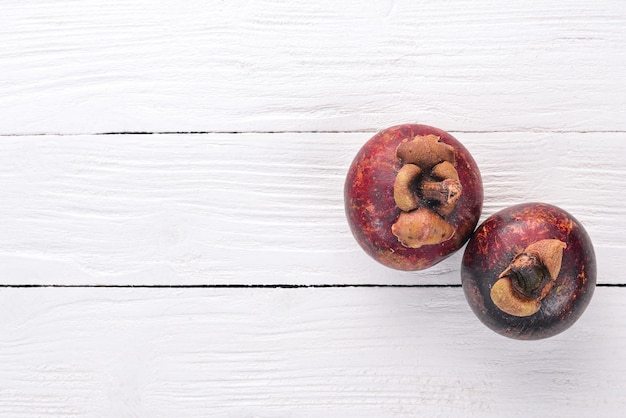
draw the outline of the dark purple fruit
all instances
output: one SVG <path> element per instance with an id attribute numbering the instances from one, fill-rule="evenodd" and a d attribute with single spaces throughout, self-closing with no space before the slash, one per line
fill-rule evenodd
<path id="1" fill-rule="evenodd" d="M 572 216 L 558 207 L 541 203 L 529 203 L 506 208 L 489 217 L 476 231 L 467 246 L 463 257 L 461 273 L 463 289 L 469 304 L 474 312 L 482 322 L 497 333 L 516 339 L 541 339 L 555 335 L 569 328 L 582 314 L 591 300 L 596 285 L 596 260 L 591 240 L 582 225 Z"/>
<path id="2" fill-rule="evenodd" d="M 418 270 L 427 268 L 439 262 L 460 248 L 469 238 L 476 226 L 481 213 L 483 197 L 482 183 L 478 167 L 470 154 L 460 142 L 444 131 L 426 125 L 406 124 L 384 129 L 368 141 L 357 154 L 350 168 L 346 179 L 344 191 L 346 216 L 353 234 L 362 248 L 377 261 L 389 267 L 401 270 Z"/>

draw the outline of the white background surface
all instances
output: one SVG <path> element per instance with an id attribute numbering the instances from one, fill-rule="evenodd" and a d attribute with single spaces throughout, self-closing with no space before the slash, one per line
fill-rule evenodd
<path id="1" fill-rule="evenodd" d="M 626 406 L 625 280 L 622 265 L 626 225 L 626 2 L 538 1 L 519 6 L 497 1 L 144 1 L 68 1 L 3 1 L 0 31 L 0 417 L 208 417 L 620 416 Z M 521 343 L 493 334 L 474 318 L 459 287 L 460 253 L 429 270 L 417 273 L 395 272 L 373 262 L 359 248 L 348 230 L 343 211 L 343 183 L 347 168 L 360 146 L 378 130 L 401 122 L 425 123 L 445 129 L 466 145 L 481 168 L 485 190 L 484 218 L 509 205 L 540 200 L 569 210 L 585 225 L 596 246 L 600 285 L 586 313 L 569 331 L 548 340 Z"/>

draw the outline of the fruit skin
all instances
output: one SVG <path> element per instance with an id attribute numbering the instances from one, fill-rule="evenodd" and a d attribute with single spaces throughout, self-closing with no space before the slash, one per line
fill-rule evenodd
<path id="1" fill-rule="evenodd" d="M 558 207 L 542 203 L 527 203 L 510 207 L 497 212 L 480 225 L 465 249 L 461 270 L 462 286 L 469 304 L 476 316 L 489 328 L 502 335 L 516 339 L 533 340 L 551 337 L 568 329 L 582 314 L 590 302 L 595 288 L 597 272 L 595 254 L 591 240 L 584 228 L 573 216 Z M 507 314 L 495 306 L 490 296 L 491 288 L 516 255 L 529 245 L 541 239 L 559 239 L 567 245 L 563 253 L 561 269 L 552 289 L 542 301 L 539 311 L 528 317 L 519 317 Z"/>
<path id="2" fill-rule="evenodd" d="M 483 196 L 482 182 L 479 170 L 473 158 L 464 146 L 449 134 L 439 129 L 425 125 L 411 124 L 403 124 L 386 129 L 376 134 L 360 149 L 349 168 L 344 189 L 345 210 L 349 225 L 356 240 L 366 253 L 382 264 L 395 269 L 408 271 L 425 269 L 441 261 L 462 247 L 469 238 L 478 222 L 482 208 Z M 393 187 L 396 176 L 402 166 L 402 162 L 396 157 L 396 149 L 399 144 L 418 135 L 425 136 L 429 134 L 440 136 L 440 141 L 453 147 L 455 151 L 456 167 L 463 191 L 453 211 L 444 218 L 454 226 L 455 233 L 452 238 L 436 245 L 428 245 L 418 248 L 408 248 L 402 245 L 392 233 L 391 227 L 396 221 L 401 211 L 395 204 Z"/>

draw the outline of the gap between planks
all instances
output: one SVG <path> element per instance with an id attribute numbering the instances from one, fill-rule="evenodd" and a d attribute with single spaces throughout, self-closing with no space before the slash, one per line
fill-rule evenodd
<path id="1" fill-rule="evenodd" d="M 209 284 L 187 285 L 105 285 L 65 284 L 0 284 L 0 288 L 124 288 L 141 289 L 145 288 L 154 289 L 296 289 L 319 288 L 461 288 L 462 284 L 248 284 Z M 626 283 L 602 283 L 595 286 L 598 287 L 611 287 L 626 288 Z"/>
<path id="2" fill-rule="evenodd" d="M 22 137 L 45 136 L 66 136 L 70 137 L 81 136 L 105 136 L 128 135 L 232 135 L 255 134 L 342 134 L 369 133 L 373 134 L 379 131 L 375 129 L 365 129 L 361 130 L 261 130 L 239 131 L 221 131 L 217 130 L 213 131 L 125 131 L 70 133 L 51 132 L 39 133 L 3 134 L 0 137 Z M 531 128 L 527 129 L 495 130 L 447 130 L 455 134 L 482 134 L 505 133 L 524 133 L 522 132 L 563 134 L 570 133 L 574 134 L 611 133 L 626 133 L 626 130 L 559 130 Z"/>

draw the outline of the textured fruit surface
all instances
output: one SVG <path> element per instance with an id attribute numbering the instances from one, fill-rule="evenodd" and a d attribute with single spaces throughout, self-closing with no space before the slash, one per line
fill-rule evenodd
<path id="1" fill-rule="evenodd" d="M 542 203 L 527 203 L 506 208 L 489 217 L 476 231 L 465 249 L 461 269 L 462 283 L 465 295 L 473 311 L 482 322 L 497 333 L 516 339 L 540 339 L 555 335 L 569 328 L 582 314 L 592 298 L 596 281 L 596 263 L 594 250 L 590 238 L 581 224 L 570 214 L 557 207 Z M 492 299 L 491 290 L 515 257 L 535 242 L 548 239 L 561 241 L 565 246 L 559 271 L 549 291 L 541 301 L 537 312 L 527 316 L 519 316 L 508 314 L 496 306 Z"/>
<path id="2" fill-rule="evenodd" d="M 381 263 L 389 267 L 401 270 L 419 270 L 427 268 L 441 261 L 460 248 L 469 238 L 478 223 L 482 207 L 483 197 L 482 183 L 478 167 L 470 154 L 462 144 L 448 133 L 426 125 L 404 124 L 383 130 L 370 139 L 359 151 L 349 169 L 346 179 L 344 193 L 346 214 L 352 233 L 365 252 Z M 395 152 L 399 145 L 419 136 L 436 135 L 442 143 L 451 146 L 454 151 L 454 163 L 462 191 L 451 212 L 441 216 L 452 226 L 454 232 L 451 237 L 440 243 L 412 248 L 403 245 L 392 232 L 392 226 L 399 218 L 401 211 L 394 199 L 394 182 L 403 164 Z"/>

